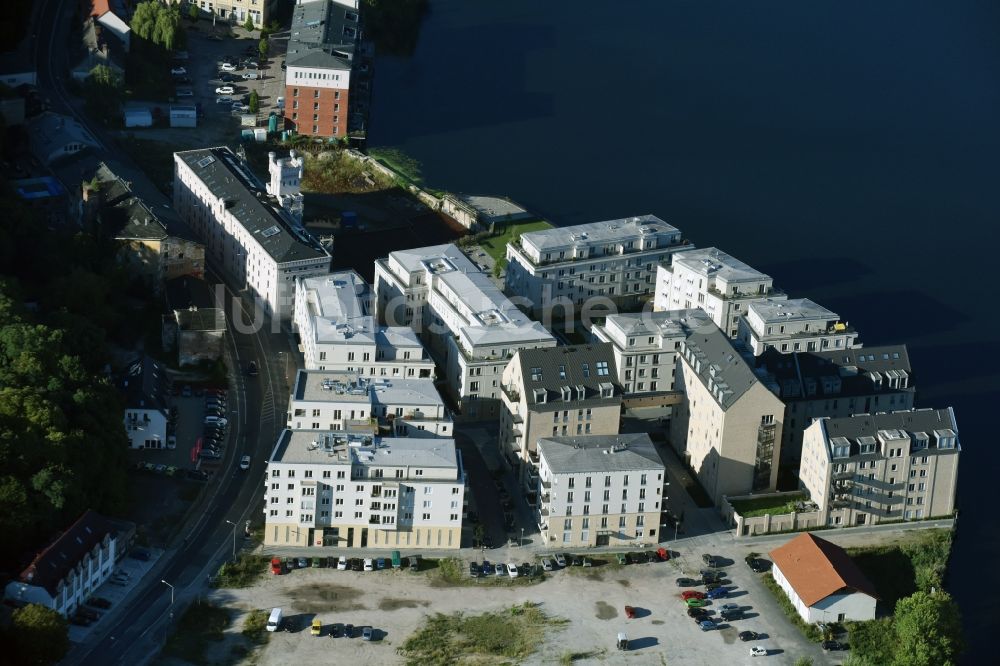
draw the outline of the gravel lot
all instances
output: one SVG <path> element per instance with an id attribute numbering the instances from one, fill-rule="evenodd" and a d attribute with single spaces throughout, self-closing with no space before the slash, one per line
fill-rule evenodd
<path id="1" fill-rule="evenodd" d="M 341 663 L 392 664 L 403 663 L 396 650 L 429 613 L 461 611 L 479 613 L 529 601 L 539 603 L 547 613 L 571 620 L 565 628 L 553 630 L 528 663 L 553 663 L 568 652 L 590 655 L 573 663 L 676 663 L 709 665 L 758 662 L 749 653 L 751 645 L 762 645 L 770 650 L 766 663 L 791 664 L 801 655 L 811 656 L 816 664 L 828 662 L 818 646 L 806 643 L 776 607 L 769 593 L 740 559 L 727 568 L 734 591 L 725 602 L 743 605 L 747 617 L 715 631 L 703 632 L 686 615 L 674 581 L 678 576 L 696 574 L 701 567 L 699 554 L 685 552 L 670 562 L 556 571 L 539 584 L 494 586 L 435 586 L 432 574 L 388 571 L 365 573 L 318 569 L 296 570 L 281 576 L 269 576 L 251 589 L 215 591 L 211 599 L 242 612 L 282 606 L 286 619 L 290 617 L 298 629 L 274 634 L 258 658 L 260 664 L 321 663 L 328 658 L 331 641 L 335 641 Z M 382 633 L 379 641 L 311 636 L 308 627 L 315 616 L 323 620 L 326 635 L 334 622 L 373 626 Z M 615 650 L 616 632 L 627 631 L 633 647 L 628 653 Z M 736 635 L 747 628 L 767 636 L 754 643 L 741 643 Z M 635 619 L 625 619 L 624 605 L 637 607 Z M 239 632 L 243 622 L 239 616 L 230 631 Z"/>

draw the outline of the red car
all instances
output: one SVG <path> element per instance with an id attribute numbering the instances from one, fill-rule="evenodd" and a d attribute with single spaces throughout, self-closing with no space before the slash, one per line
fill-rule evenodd
<path id="1" fill-rule="evenodd" d="M 670 558 L 670 552 L 663 548 L 659 548 L 656 553 L 657 557 L 662 561 L 668 561 Z"/>
<path id="2" fill-rule="evenodd" d="M 702 592 L 694 590 L 687 590 L 681 593 L 681 598 L 686 601 L 693 598 L 696 599 L 706 599 L 706 594 Z"/>
<path id="3" fill-rule="evenodd" d="M 635 617 L 635 611 L 634 607 L 630 606 L 625 606 L 625 613 L 627 618 L 631 619 Z"/>
<path id="4" fill-rule="evenodd" d="M 281 558 L 277 557 L 273 557 L 271 561 L 271 573 L 274 575 L 280 575 L 282 572 L 282 563 Z"/>

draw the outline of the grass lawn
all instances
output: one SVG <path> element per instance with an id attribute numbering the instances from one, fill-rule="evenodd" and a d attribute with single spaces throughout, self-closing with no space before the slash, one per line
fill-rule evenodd
<path id="1" fill-rule="evenodd" d="M 952 531 L 943 529 L 920 530 L 914 534 L 914 538 L 903 543 L 876 547 L 848 549 L 848 553 L 875 586 L 880 598 L 880 611 L 892 614 L 898 600 L 911 595 L 919 589 L 928 590 L 932 587 L 940 587 L 951 545 Z"/>
<path id="2" fill-rule="evenodd" d="M 195 603 L 190 606 L 181 617 L 176 631 L 168 640 L 164 648 L 164 656 L 179 658 L 190 663 L 205 663 L 205 653 L 209 646 L 209 642 L 219 642 L 224 639 L 223 632 L 230 624 L 229 614 L 225 609 L 206 603 Z"/>
<path id="3" fill-rule="evenodd" d="M 805 494 L 795 494 L 776 497 L 764 497 L 747 500 L 730 501 L 737 513 L 746 518 L 768 515 L 778 515 L 792 513 L 797 503 L 805 499 Z"/>
<path id="4" fill-rule="evenodd" d="M 406 639 L 399 651 L 409 665 L 442 666 L 460 663 L 519 663 L 532 655 L 541 643 L 547 630 L 565 625 L 567 620 L 549 617 L 534 604 L 526 603 L 502 611 L 473 615 L 460 613 L 434 615 L 428 618 L 424 626 Z"/>
<path id="5" fill-rule="evenodd" d="M 223 564 L 216 579 L 215 587 L 223 588 L 243 588 L 252 586 L 267 570 L 268 558 L 255 555 L 240 555 L 235 562 L 227 562 Z"/>
<path id="6" fill-rule="evenodd" d="M 514 239 L 514 236 L 529 232 L 553 228 L 553 225 L 544 220 L 535 220 L 531 221 L 520 221 L 509 224 L 503 234 L 484 240 L 480 243 L 481 247 L 497 262 L 505 260 L 506 252 L 506 244 Z"/>
<path id="7" fill-rule="evenodd" d="M 266 631 L 266 625 L 269 618 L 269 610 L 257 609 L 248 613 L 244 621 L 242 633 L 254 644 L 262 644 L 267 643 L 270 633 Z"/>

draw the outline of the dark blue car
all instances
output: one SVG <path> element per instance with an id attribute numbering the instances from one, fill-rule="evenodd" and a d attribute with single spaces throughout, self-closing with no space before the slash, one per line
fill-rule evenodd
<path id="1" fill-rule="evenodd" d="M 491 563 L 487 561 L 484 561 L 481 566 L 481 574 L 484 576 L 489 576 L 493 574 L 493 567 Z"/>
<path id="2" fill-rule="evenodd" d="M 723 587 L 719 587 L 708 591 L 706 596 L 710 599 L 717 599 L 724 598 L 728 596 L 728 590 Z"/>

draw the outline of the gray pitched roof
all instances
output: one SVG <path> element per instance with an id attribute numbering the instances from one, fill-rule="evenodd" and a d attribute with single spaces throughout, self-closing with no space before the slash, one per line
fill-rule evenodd
<path id="1" fill-rule="evenodd" d="M 764 370 L 778 385 L 781 399 L 815 399 L 825 396 L 845 396 L 870 395 L 876 392 L 913 391 L 912 369 L 905 344 L 819 352 L 794 352 L 786 355 L 770 348 L 757 358 L 757 367 Z M 896 389 L 889 386 L 888 377 L 893 373 L 903 373 L 907 378 L 907 389 Z M 874 382 L 875 373 L 882 376 L 881 389 L 876 389 Z"/>
<path id="2" fill-rule="evenodd" d="M 647 433 L 633 433 L 631 434 L 580 436 L 578 437 L 548 437 L 538 439 L 538 450 L 547 467 L 555 474 L 576 473 L 626 471 L 664 470 L 664 464 Z"/>
<path id="3" fill-rule="evenodd" d="M 126 407 L 132 409 L 165 410 L 169 381 L 165 369 L 149 356 L 144 356 L 130 363 L 122 379 L 122 388 L 125 398 Z"/>
<path id="4" fill-rule="evenodd" d="M 958 428 L 953 409 L 950 407 L 942 409 L 931 409 L 927 408 L 874 414 L 861 414 L 847 417 L 823 419 L 823 425 L 829 439 L 840 437 L 855 440 L 860 437 L 876 437 L 880 431 L 891 430 L 899 430 L 911 433 L 921 432 L 929 435 L 937 431 L 950 431 L 957 436 Z"/>
<path id="5" fill-rule="evenodd" d="M 720 405 L 724 408 L 728 408 L 758 381 L 753 371 L 733 346 L 732 342 L 715 324 L 710 328 L 706 326 L 692 332 L 682 346 L 682 355 L 688 364 Z"/>
<path id="6" fill-rule="evenodd" d="M 536 402 L 531 397 L 536 389 L 546 390 L 546 403 L 561 395 L 562 388 L 584 386 L 587 400 L 600 395 L 600 384 L 612 383 L 615 395 L 619 396 L 621 391 L 616 382 L 617 374 L 613 346 L 609 342 L 583 345 L 561 346 L 520 350 L 517 355 L 522 377 L 522 389 L 532 403 Z M 599 370 L 598 364 L 606 364 L 606 375 L 602 366 Z"/>
<path id="7" fill-rule="evenodd" d="M 205 185 L 214 196 L 224 200 L 230 213 L 247 229 L 256 241 L 276 262 L 281 263 L 329 257 L 329 253 L 307 232 L 296 227 L 277 204 L 268 198 L 265 188 L 228 147 L 214 147 L 174 153 L 175 158 L 184 162 Z"/>
<path id="8" fill-rule="evenodd" d="M 345 7 L 329 0 L 323 0 L 297 4 L 294 9 L 286 57 L 287 66 L 295 66 L 347 70 L 351 69 L 359 31 L 357 18 L 358 12 Z M 348 20 L 349 15 L 354 15 L 354 20 Z"/>

